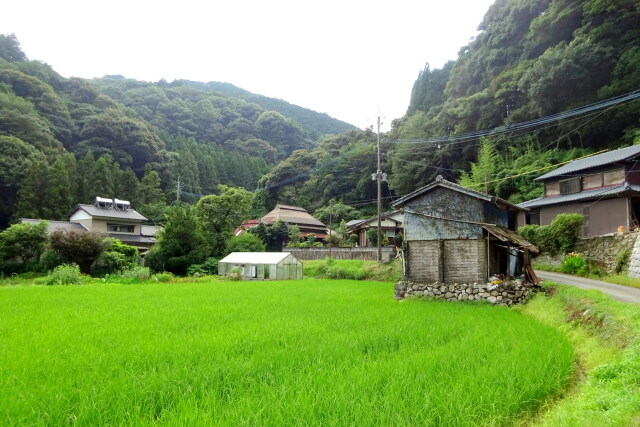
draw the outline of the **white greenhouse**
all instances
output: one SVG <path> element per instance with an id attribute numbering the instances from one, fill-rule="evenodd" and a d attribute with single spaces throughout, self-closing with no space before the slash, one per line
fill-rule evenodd
<path id="1" fill-rule="evenodd" d="M 243 279 L 246 280 L 279 280 L 302 279 L 303 275 L 303 267 L 301 262 L 289 252 L 234 252 L 219 261 L 218 266 L 218 274 L 222 276 L 228 275 L 234 268 L 238 268 Z"/>

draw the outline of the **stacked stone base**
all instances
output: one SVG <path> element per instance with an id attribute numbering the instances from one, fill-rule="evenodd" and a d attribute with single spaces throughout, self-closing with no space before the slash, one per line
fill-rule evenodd
<path id="1" fill-rule="evenodd" d="M 525 303 L 532 294 L 540 288 L 530 283 L 525 283 L 518 281 L 510 281 L 504 282 L 494 285 L 490 283 L 486 283 L 480 284 L 476 283 L 470 284 L 455 283 L 451 284 L 439 283 L 421 283 L 405 281 L 401 281 L 395 284 L 394 294 L 396 299 L 401 299 L 413 297 L 428 298 L 452 301 L 486 301 L 492 304 L 508 306 Z"/>

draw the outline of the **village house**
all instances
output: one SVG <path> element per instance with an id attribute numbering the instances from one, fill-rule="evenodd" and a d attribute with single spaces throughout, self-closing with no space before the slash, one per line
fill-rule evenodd
<path id="1" fill-rule="evenodd" d="M 275 208 L 258 220 L 254 219 L 243 222 L 243 224 L 235 230 L 234 234 L 237 236 L 250 229 L 258 226 L 261 222 L 268 226 L 273 225 L 276 221 L 281 220 L 285 222 L 290 226 L 296 226 L 299 228 L 301 237 L 305 238 L 312 232 L 318 240 L 326 238 L 328 231 L 326 225 L 308 213 L 304 208 L 296 206 L 277 204 Z"/>
<path id="2" fill-rule="evenodd" d="M 578 213 L 584 216 L 583 237 L 599 236 L 618 231 L 638 229 L 640 214 L 640 145 L 635 145 L 573 161 L 535 179 L 544 184 L 544 196 L 521 203 L 520 207 L 529 209 L 518 214 L 518 225 L 523 226 L 528 224 L 547 225 L 560 213 Z"/>
<path id="3" fill-rule="evenodd" d="M 48 227 L 47 232 L 50 234 L 55 231 L 59 230 L 84 232 L 89 231 L 94 231 L 119 240 L 123 243 L 138 247 L 141 253 L 145 251 L 156 242 L 155 234 L 159 231 L 159 227 L 142 224 L 148 219 L 131 208 L 129 201 L 96 197 L 95 204 L 77 204 L 69 214 L 69 221 L 48 221 Z M 32 219 L 22 218 L 20 222 L 40 223 L 42 219 Z"/>
<path id="4" fill-rule="evenodd" d="M 381 229 L 382 235 L 387 237 L 388 245 L 392 246 L 397 244 L 396 240 L 397 236 L 402 236 L 403 232 L 402 224 L 403 214 L 398 211 L 392 211 L 381 214 Z M 363 247 L 372 246 L 367 235 L 368 230 L 372 229 L 377 230 L 378 224 L 378 218 L 377 216 L 367 219 L 353 220 L 346 223 L 347 231 L 358 236 L 358 246 Z"/>
<path id="5" fill-rule="evenodd" d="M 404 238 L 403 249 L 403 281 L 408 282 L 466 284 L 485 283 L 493 276 L 505 279 L 524 277 L 530 281 L 537 281 L 529 263 L 529 252 L 539 252 L 536 248 L 516 233 L 516 216 L 526 210 L 497 197 L 478 192 L 448 181 L 439 176 L 435 181 L 395 201 L 392 206 L 403 213 Z"/>

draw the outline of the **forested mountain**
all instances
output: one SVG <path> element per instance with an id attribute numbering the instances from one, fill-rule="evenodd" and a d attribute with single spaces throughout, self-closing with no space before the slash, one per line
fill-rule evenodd
<path id="1" fill-rule="evenodd" d="M 482 191 L 487 187 L 489 192 L 518 202 L 541 195 L 542 187 L 532 182 L 536 174 L 509 177 L 549 166 L 591 152 L 640 142 L 640 99 L 631 101 L 567 119 L 554 120 L 544 125 L 535 125 L 537 119 L 640 90 L 640 3 L 634 0 L 496 0 L 479 25 L 480 34 L 459 52 L 458 58 L 439 69 L 433 69 L 427 64 L 415 82 L 406 116 L 394 121 L 392 131 L 382 137 L 383 171 L 389 173 L 389 186 L 396 195 L 405 194 L 431 181 L 439 174 Z M 353 157 L 347 154 L 339 158 L 342 164 L 361 161 L 361 171 L 341 167 L 338 171 L 322 166 L 332 155 L 320 145 L 310 154 L 293 156 L 282 163 L 266 177 L 267 185 L 277 186 L 278 196 L 291 203 L 310 201 L 318 205 L 326 204 L 330 198 L 367 202 L 373 196 L 357 186 L 374 172 L 375 137 L 370 135 L 368 151 L 354 151 Z M 276 175 L 285 168 L 292 171 L 309 170 L 309 174 L 291 182 Z M 333 185 L 322 186 L 322 194 L 312 191 L 314 182 L 322 183 L 328 178 Z M 534 123 L 506 133 L 503 128 L 529 121 Z"/>
<path id="2" fill-rule="evenodd" d="M 458 59 L 439 69 L 431 70 L 427 64 L 414 85 L 407 115 L 395 123 L 389 139 L 399 141 L 443 136 L 453 138 L 479 131 L 513 125 L 596 103 L 614 97 L 640 90 L 640 3 L 633 0 L 498 0 L 489 9 L 479 27 L 481 33 L 467 46 L 461 47 Z M 491 132 L 481 142 L 477 137 L 455 142 L 389 145 L 389 165 L 392 170 L 391 184 L 396 192 L 405 193 L 441 174 L 451 179 L 462 177 L 463 183 L 484 190 L 484 180 L 489 181 L 489 191 L 517 202 L 540 195 L 541 187 L 530 183 L 535 174 L 512 179 L 503 179 L 526 171 L 535 170 L 589 152 L 628 145 L 640 141 L 640 99 L 573 118 L 555 121 L 544 126 L 528 126 L 517 132 Z"/>
<path id="3" fill-rule="evenodd" d="M 201 195 L 215 193 L 218 183 L 255 189 L 258 180 L 276 164 L 298 149 L 312 149 L 316 141 L 310 134 L 317 135 L 330 128 L 343 130 L 349 126 L 337 120 L 294 106 L 289 108 L 305 119 L 308 132 L 292 118 L 235 96 L 216 91 L 211 85 L 182 81 L 149 83 L 113 76 L 92 80 L 62 77 L 43 62 L 28 60 L 14 35 L 0 35 L 0 229 L 11 219 L 24 216 L 63 220 L 73 204 L 90 202 L 97 195 L 130 199 L 137 209 L 143 204 L 163 203 L 177 198 L 176 189 L 179 179 L 182 199 L 195 200 Z M 243 92 L 243 97 L 259 97 Z"/>

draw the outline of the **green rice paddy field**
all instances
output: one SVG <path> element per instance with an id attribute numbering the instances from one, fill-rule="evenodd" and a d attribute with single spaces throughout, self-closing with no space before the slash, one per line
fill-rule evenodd
<path id="1" fill-rule="evenodd" d="M 516 311 L 487 305 L 394 300 L 391 283 L 310 279 L 284 282 L 225 282 L 137 285 L 31 286 L 0 287 L 0 425 L 132 424 L 229 425 L 508 425 L 530 415 L 567 385 L 572 375 L 573 353 L 571 346 L 560 332 Z"/>

